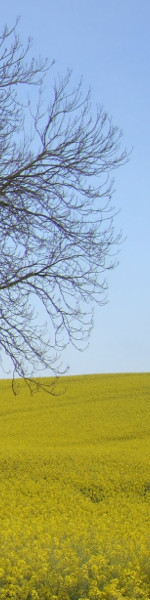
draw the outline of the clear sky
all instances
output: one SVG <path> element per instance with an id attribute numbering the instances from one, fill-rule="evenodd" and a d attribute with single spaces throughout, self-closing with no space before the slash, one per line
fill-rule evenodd
<path id="1" fill-rule="evenodd" d="M 129 149 L 133 146 L 130 162 L 115 172 L 115 182 L 114 205 L 120 210 L 116 220 L 116 230 L 122 229 L 126 240 L 120 250 L 119 265 L 109 276 L 109 285 L 108 304 L 101 308 L 95 307 L 94 328 L 86 351 L 82 354 L 70 347 L 64 354 L 64 363 L 70 363 L 70 374 L 150 371 L 150 187 L 149 183 L 150 173 L 150 0 L 127 0 L 123 3 L 118 0 L 25 0 L 5 0 L 1 5 L 1 30 L 5 23 L 9 26 L 13 26 L 17 15 L 21 15 L 19 34 L 24 43 L 30 35 L 33 39 L 32 54 L 46 56 L 56 61 L 51 74 L 52 79 L 57 73 L 65 74 L 67 67 L 72 68 L 75 83 L 82 74 L 85 90 L 91 85 L 93 106 L 97 103 L 103 104 L 104 108 L 113 117 L 113 123 L 119 126 L 124 132 L 123 145 Z M 4 377 L 3 370 L 0 375 Z"/>

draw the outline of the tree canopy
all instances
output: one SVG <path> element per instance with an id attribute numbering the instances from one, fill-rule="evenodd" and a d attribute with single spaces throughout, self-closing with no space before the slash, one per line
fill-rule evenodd
<path id="1" fill-rule="evenodd" d="M 25 49 L 19 39 L 16 26 L 9 32 L 6 26 L 0 38 L 0 257 L 0 348 L 11 358 L 14 376 L 24 377 L 27 382 L 31 382 L 33 373 L 40 374 L 40 369 L 47 368 L 54 374 L 61 372 L 60 356 L 67 344 L 71 342 L 81 350 L 88 339 L 92 324 L 93 306 L 95 301 L 99 304 L 105 303 L 107 286 L 104 273 L 115 266 L 116 260 L 113 256 L 116 252 L 119 236 L 114 233 L 115 211 L 111 203 L 113 183 L 110 174 L 127 160 L 127 151 L 120 152 L 121 131 L 113 125 L 112 120 L 102 107 L 91 108 L 90 90 L 84 98 L 82 80 L 77 87 L 73 85 L 70 71 L 63 77 L 58 76 L 53 84 L 46 83 L 46 91 L 49 95 L 47 109 L 42 108 L 45 97 L 43 85 L 45 77 L 49 80 L 50 67 L 46 60 L 27 60 L 27 56 L 30 51 L 30 39 Z M 36 100 L 36 111 L 32 109 L 32 91 Z"/>

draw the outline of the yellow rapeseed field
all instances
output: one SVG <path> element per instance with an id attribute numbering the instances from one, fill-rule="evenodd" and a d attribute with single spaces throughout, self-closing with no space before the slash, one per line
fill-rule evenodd
<path id="1" fill-rule="evenodd" d="M 61 394 L 54 397 L 41 390 L 32 397 L 25 384 L 20 382 L 20 394 L 14 397 L 9 380 L 0 381 L 0 600 L 10 599 L 23 600 L 146 600 L 150 598 L 150 437 L 150 374 L 128 374 L 124 375 L 94 375 L 78 377 L 64 377 L 59 380 L 57 390 Z"/>

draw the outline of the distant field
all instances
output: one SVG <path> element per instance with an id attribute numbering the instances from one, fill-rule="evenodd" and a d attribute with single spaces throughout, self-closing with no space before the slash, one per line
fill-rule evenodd
<path id="1" fill-rule="evenodd" d="M 148 600 L 150 596 L 150 392 L 150 374 L 98 375 L 61 378 L 58 384 L 60 395 L 53 397 L 41 391 L 31 397 L 25 384 L 21 382 L 19 395 L 14 397 L 9 380 L 0 381 L 0 600 L 10 599 L 21 600 Z"/>

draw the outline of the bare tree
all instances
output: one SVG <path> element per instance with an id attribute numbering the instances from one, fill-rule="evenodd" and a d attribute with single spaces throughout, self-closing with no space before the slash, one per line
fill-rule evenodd
<path id="1" fill-rule="evenodd" d="M 41 92 L 43 79 L 48 68 L 46 62 L 32 60 L 28 65 L 25 57 L 30 47 L 30 40 L 25 50 L 19 40 L 15 27 L 9 32 L 6 27 L 0 39 L 0 304 L 0 346 L 11 359 L 14 373 L 24 378 L 28 382 L 32 380 L 32 373 L 40 373 L 40 368 L 49 367 L 54 375 L 60 372 L 59 357 L 67 344 L 71 342 L 81 349 L 88 337 L 92 324 L 91 308 L 95 300 L 100 304 L 105 303 L 107 286 L 104 277 L 104 271 L 115 266 L 114 252 L 119 238 L 115 236 L 113 225 L 115 213 L 111 205 L 112 183 L 110 179 L 110 172 L 126 161 L 128 153 L 119 151 L 121 133 L 102 108 L 98 108 L 95 118 L 91 118 L 90 91 L 83 99 L 81 81 L 77 89 L 70 89 L 70 71 L 63 79 L 59 78 L 54 83 L 48 107 L 44 112 L 41 102 Z M 32 85 L 37 94 L 37 109 L 33 112 L 30 100 L 26 101 L 26 91 Z"/>

